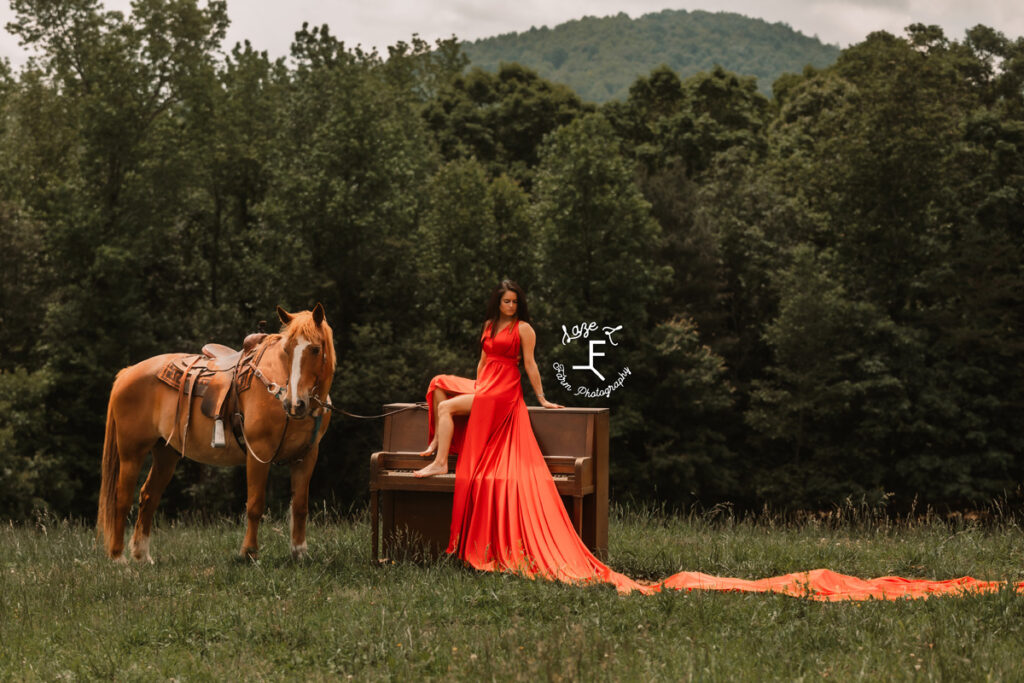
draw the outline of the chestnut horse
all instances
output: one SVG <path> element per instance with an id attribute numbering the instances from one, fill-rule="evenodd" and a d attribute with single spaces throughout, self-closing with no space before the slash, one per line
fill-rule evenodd
<path id="1" fill-rule="evenodd" d="M 241 414 L 240 434 L 222 441 L 222 447 L 213 447 L 215 420 L 188 406 L 190 395 L 163 382 L 159 376 L 170 364 L 187 354 L 164 354 L 121 370 L 114 381 L 108 406 L 97 523 L 98 534 L 105 536 L 105 550 L 114 561 L 124 562 L 124 529 L 144 458 L 152 451 L 152 466 L 140 492 L 138 516 L 130 546 L 134 560 L 151 563 L 149 540 L 155 509 L 182 455 L 205 464 L 224 466 L 247 465 L 247 527 L 239 554 L 254 560 L 258 553 L 257 531 L 265 506 L 268 475 L 271 462 L 288 463 L 291 475 L 291 550 L 294 557 L 305 556 L 309 482 L 317 459 L 319 443 L 330 422 L 330 389 L 336 362 L 332 331 L 325 319 L 324 308 L 318 303 L 313 310 L 290 314 L 278 306 L 277 310 L 283 326 L 279 334 L 266 335 L 250 353 L 246 353 L 224 371 L 231 372 L 231 389 L 237 397 L 237 412 Z M 250 372 L 251 388 L 238 390 L 239 375 Z"/>

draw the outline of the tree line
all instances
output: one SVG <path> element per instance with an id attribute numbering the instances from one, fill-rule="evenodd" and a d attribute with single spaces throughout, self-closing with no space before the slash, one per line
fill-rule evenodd
<path id="1" fill-rule="evenodd" d="M 547 396 L 563 404 L 605 406 L 612 410 L 612 496 L 684 505 L 730 502 L 745 508 L 824 508 L 851 498 L 892 505 L 978 506 L 1000 497 L 1015 502 L 1024 464 L 1024 319 L 1024 42 L 979 25 L 955 41 L 935 27 L 912 25 L 902 37 L 880 32 L 843 51 L 833 66 L 782 76 L 766 98 L 752 80 L 717 67 L 684 79 L 666 66 L 634 81 L 625 100 L 598 106 L 516 64 L 491 73 L 471 68 L 455 39 L 431 46 L 416 38 L 379 53 L 347 48 L 324 26 L 299 28 L 288 59 L 273 60 L 246 42 L 221 52 L 228 17 L 224 1 L 138 0 L 129 15 L 105 11 L 97 0 L 14 0 L 11 30 L 36 54 L 20 72 L 0 72 L 0 515 L 21 520 L 41 509 L 72 516 L 94 515 L 107 396 L 117 370 L 160 352 L 197 350 L 207 340 L 235 345 L 278 305 L 299 310 L 321 301 L 335 330 L 339 362 L 333 401 L 354 412 L 377 413 L 384 402 L 420 400 L 433 373 L 473 374 L 486 295 L 499 279 L 510 276 L 526 287 L 539 336 L 538 355 Z M 380 425 L 337 417 L 323 444 L 312 493 L 336 509 L 363 504 L 369 454 L 380 446 Z M 622 327 L 608 364 L 630 368 L 621 388 L 593 400 L 568 394 L 556 379 L 552 362 L 584 363 L 562 344 L 562 327 L 590 321 Z M 244 473 L 185 462 L 165 496 L 164 510 L 236 513 L 242 509 Z M 273 476 L 271 497 L 284 504 L 289 483 L 283 470 Z"/>

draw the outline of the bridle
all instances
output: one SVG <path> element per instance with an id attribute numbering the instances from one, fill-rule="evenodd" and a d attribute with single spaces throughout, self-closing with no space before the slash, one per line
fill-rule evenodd
<path id="1" fill-rule="evenodd" d="M 293 461 L 300 462 L 315 444 L 326 412 L 334 410 L 329 394 L 326 397 L 326 401 L 320 398 L 320 382 L 319 375 L 310 392 L 310 403 L 316 402 L 319 406 L 300 417 L 293 416 L 285 407 L 286 387 L 268 379 L 259 368 L 258 364 L 266 350 L 281 340 L 280 335 L 263 342 L 245 357 L 240 357 L 236 366 L 234 383 L 237 383 L 240 371 L 250 368 L 254 376 L 261 381 L 270 395 L 280 403 L 285 416 L 285 425 L 277 447 L 272 457 L 268 460 L 264 460 L 257 456 L 244 435 L 244 416 L 239 412 L 243 440 L 249 453 L 260 463 L 267 464 L 275 462 L 280 454 L 291 420 L 313 419 L 314 423 L 306 453 Z M 326 363 L 326 353 L 321 349 L 321 367 Z"/>
<path id="2" fill-rule="evenodd" d="M 392 411 L 377 415 L 359 415 L 334 406 L 328 393 L 325 399 L 320 398 L 320 382 L 319 377 L 310 392 L 310 403 L 315 402 L 318 407 L 299 418 L 293 417 L 284 406 L 286 391 L 286 387 L 268 379 L 258 367 L 258 363 L 266 349 L 257 350 L 264 346 L 268 347 L 280 341 L 280 336 L 262 342 L 249 353 L 240 357 L 235 369 L 234 391 L 241 371 L 250 367 L 253 375 L 260 380 L 270 395 L 280 403 L 285 414 L 285 427 L 273 457 L 265 461 L 255 454 L 244 435 L 244 416 L 239 413 L 242 436 L 241 441 L 252 456 L 262 464 L 274 463 L 278 457 L 292 419 L 298 420 L 313 419 L 314 423 L 306 453 L 312 448 L 315 443 L 325 414 L 336 410 L 342 414 L 351 418 L 364 420 L 384 418 L 406 411 L 423 407 L 426 403 L 419 403 Z M 321 351 L 321 363 L 326 363 L 326 354 Z M 294 461 L 300 461 L 306 456 L 304 455 Z"/>
<path id="3" fill-rule="evenodd" d="M 320 382 L 319 378 L 310 391 L 310 401 L 318 403 L 318 408 L 299 419 L 306 419 L 312 416 L 316 421 L 316 426 L 314 430 L 314 437 L 319 430 L 319 426 L 325 411 L 338 412 L 348 417 L 356 419 L 377 419 L 384 418 L 419 407 L 426 406 L 424 402 L 377 415 L 359 415 L 334 406 L 329 395 L 323 401 L 319 395 Z M 283 405 L 286 388 L 266 378 L 257 366 L 249 359 L 248 363 L 253 370 L 253 374 L 263 383 L 269 393 Z M 326 362 L 326 357 L 322 355 L 322 363 Z M 286 417 L 291 417 L 286 410 Z M 274 339 L 270 344 L 276 343 Z M 315 414 L 319 411 L 319 415 Z"/>

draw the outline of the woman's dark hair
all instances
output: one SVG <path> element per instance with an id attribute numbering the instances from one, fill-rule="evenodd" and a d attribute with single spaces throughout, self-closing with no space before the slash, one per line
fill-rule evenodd
<path id="1" fill-rule="evenodd" d="M 517 318 L 524 322 L 531 322 L 529 315 L 525 292 L 518 284 L 505 278 L 493 291 L 487 304 L 487 320 L 491 323 L 490 336 L 494 337 L 497 331 L 497 327 L 500 316 L 500 304 L 502 296 L 507 292 L 514 292 L 517 296 Z"/>

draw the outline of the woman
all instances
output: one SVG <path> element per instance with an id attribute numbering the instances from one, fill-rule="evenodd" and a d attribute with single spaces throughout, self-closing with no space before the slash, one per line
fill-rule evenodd
<path id="1" fill-rule="evenodd" d="M 430 417 L 431 441 L 429 447 L 419 455 L 426 457 L 436 453 L 434 462 L 414 473 L 416 477 L 425 477 L 447 472 L 447 456 L 452 450 L 453 436 L 456 444 L 461 446 L 464 429 L 459 428 L 457 438 L 454 417 L 469 415 L 473 404 L 476 381 L 452 375 L 439 375 L 432 380 L 427 395 Z M 488 360 L 485 342 L 489 338 L 492 344 L 499 333 L 510 329 L 511 324 L 517 324 L 520 343 L 520 357 L 540 405 L 551 410 L 563 407 L 546 400 L 542 390 L 540 375 L 533 354 L 536 341 L 535 332 L 531 326 L 525 294 L 520 286 L 511 280 L 504 280 L 493 292 L 487 305 L 487 318 L 481 338 L 481 354 L 476 373 L 478 380 L 483 376 Z"/>
<path id="2" fill-rule="evenodd" d="M 486 321 L 481 336 L 481 355 L 475 380 L 445 374 L 432 379 L 427 394 L 431 435 L 430 446 L 420 455 L 436 455 L 431 463 L 415 473 L 419 478 L 447 472 L 448 453 L 459 452 L 449 546 L 447 550 L 480 570 L 507 571 L 569 582 L 605 582 L 614 584 L 621 592 L 654 590 L 612 571 L 595 558 L 576 534 L 534 436 L 521 386 L 520 359 L 540 405 L 553 410 L 563 407 L 545 399 L 534 355 L 536 333 L 530 325 L 525 293 L 517 284 L 506 279 L 496 288 L 489 301 Z M 468 415 L 466 422 L 455 420 Z"/>

